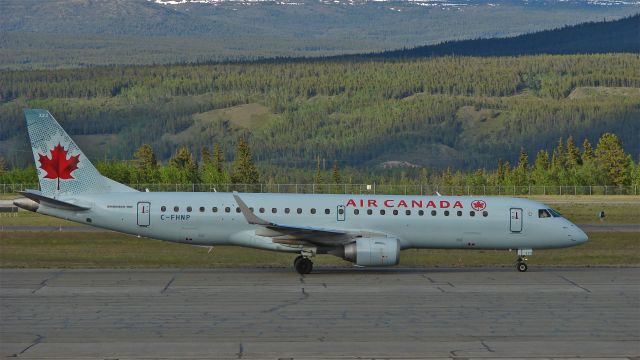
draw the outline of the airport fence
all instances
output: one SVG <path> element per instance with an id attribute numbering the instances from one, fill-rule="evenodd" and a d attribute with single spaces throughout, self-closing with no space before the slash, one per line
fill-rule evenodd
<path id="1" fill-rule="evenodd" d="M 428 185 L 362 184 L 279 184 L 267 183 L 265 184 L 127 184 L 131 187 L 141 191 L 186 192 L 228 192 L 235 191 L 242 192 L 273 193 L 322 194 L 376 194 L 399 195 L 486 195 L 509 196 L 553 195 L 639 195 L 639 186 L 609 186 L 605 185 L 581 186 L 545 186 L 541 185 L 521 186 L 462 186 Z M 39 189 L 38 183 L 28 184 L 0 184 L 0 191 L 4 194 L 14 194 L 27 189 Z"/>

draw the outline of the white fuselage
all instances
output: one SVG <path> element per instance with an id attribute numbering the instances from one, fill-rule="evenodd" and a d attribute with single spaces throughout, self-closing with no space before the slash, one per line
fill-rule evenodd
<path id="1" fill-rule="evenodd" d="M 577 226 L 560 216 L 540 217 L 539 210 L 549 208 L 545 205 L 528 199 L 495 197 L 473 197 L 366 195 L 272 194 L 241 194 L 243 201 L 261 218 L 276 224 L 380 234 L 397 238 L 402 249 L 416 248 L 469 249 L 537 249 L 569 247 L 585 242 L 588 238 Z M 195 245 L 233 245 L 288 252 L 300 252 L 301 246 L 274 242 L 273 238 L 256 235 L 257 226 L 248 223 L 231 193 L 181 193 L 129 192 L 119 193 L 77 195 L 65 200 L 91 208 L 89 210 L 76 212 L 41 205 L 38 212 L 133 235 Z"/>

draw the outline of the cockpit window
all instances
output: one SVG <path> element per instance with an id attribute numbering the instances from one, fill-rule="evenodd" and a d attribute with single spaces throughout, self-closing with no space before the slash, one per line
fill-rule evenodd
<path id="1" fill-rule="evenodd" d="M 540 209 L 539 208 L 538 213 L 539 218 L 548 218 L 552 217 L 551 213 L 546 209 Z"/>
<path id="2" fill-rule="evenodd" d="M 553 216 L 554 217 L 562 217 L 562 216 L 558 211 L 551 209 L 547 209 Z"/>

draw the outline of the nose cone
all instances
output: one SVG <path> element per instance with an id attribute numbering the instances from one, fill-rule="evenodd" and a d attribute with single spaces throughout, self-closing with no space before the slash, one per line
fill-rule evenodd
<path id="1" fill-rule="evenodd" d="M 570 236 L 573 242 L 577 243 L 575 244 L 580 244 L 585 243 L 588 239 L 588 238 L 587 234 L 578 227 L 574 225 L 572 228 L 572 231 Z"/>

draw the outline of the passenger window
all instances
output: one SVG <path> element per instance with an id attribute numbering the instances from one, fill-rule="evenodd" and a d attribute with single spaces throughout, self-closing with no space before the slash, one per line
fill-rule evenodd
<path id="1" fill-rule="evenodd" d="M 238 206 L 236 209 L 236 213 L 241 213 L 241 210 Z"/>
<path id="2" fill-rule="evenodd" d="M 249 208 L 252 213 L 254 212 L 254 209 L 255 208 L 251 207 Z"/>
<path id="3" fill-rule="evenodd" d="M 473 217 L 475 216 L 475 211 L 470 211 L 470 216 Z"/>
<path id="4" fill-rule="evenodd" d="M 302 209 L 301 208 L 297 208 L 297 213 L 300 214 L 302 213 Z"/>
<path id="5" fill-rule="evenodd" d="M 316 209 L 315 208 L 311 208 L 310 213 L 312 214 L 316 214 Z"/>
<path id="6" fill-rule="evenodd" d="M 437 214 L 436 210 L 432 210 L 431 213 L 432 216 L 436 216 Z"/>
<path id="7" fill-rule="evenodd" d="M 354 209 L 354 215 L 359 215 L 359 209 Z"/>
<path id="8" fill-rule="evenodd" d="M 488 212 L 487 211 L 483 211 L 482 215 L 483 213 L 483 217 L 487 217 L 488 216 Z"/>
<path id="9" fill-rule="evenodd" d="M 368 215 L 372 215 L 373 212 L 372 209 L 368 209 L 367 212 Z"/>
<path id="10" fill-rule="evenodd" d="M 285 208 L 284 210 L 285 214 L 289 214 L 290 213 L 290 209 L 289 208 Z"/>
<path id="11" fill-rule="evenodd" d="M 204 212 L 205 210 L 205 208 L 204 207 L 200 207 L 199 210 L 200 212 Z"/>
<path id="12" fill-rule="evenodd" d="M 190 206 L 187 207 L 187 212 L 192 212 L 192 207 Z"/>
<path id="13" fill-rule="evenodd" d="M 161 212 L 165 212 L 166 210 L 166 206 L 162 206 L 161 208 Z"/>
<path id="14" fill-rule="evenodd" d="M 411 215 L 411 210 L 406 210 L 405 214 L 406 212 L 406 215 Z"/>
<path id="15" fill-rule="evenodd" d="M 419 210 L 418 213 L 419 216 L 424 216 L 424 211 L 423 210 Z"/>
<path id="16" fill-rule="evenodd" d="M 393 215 L 398 215 L 398 210 L 393 210 Z"/>
<path id="17" fill-rule="evenodd" d="M 174 207 L 174 212 L 178 212 L 179 211 L 179 207 L 177 206 Z"/>
<path id="18" fill-rule="evenodd" d="M 338 211 L 338 212 L 340 215 L 344 214 L 344 209 L 342 208 L 341 207 Z"/>
<path id="19" fill-rule="evenodd" d="M 272 208 L 272 213 L 275 214 L 277 213 L 277 208 Z"/>
<path id="20" fill-rule="evenodd" d="M 260 213 L 264 213 L 265 211 L 265 209 L 264 208 L 260 208 L 259 211 Z"/>
<path id="21" fill-rule="evenodd" d="M 213 211 L 214 213 L 218 211 L 218 208 L 217 207 L 213 207 L 212 209 L 212 213 Z"/>
<path id="22" fill-rule="evenodd" d="M 550 213 L 545 209 L 540 209 L 539 208 L 538 213 L 539 218 L 548 218 L 552 217 Z"/>
<path id="23" fill-rule="evenodd" d="M 387 212 L 383 209 L 380 210 L 380 215 L 385 215 L 386 213 Z"/>
<path id="24" fill-rule="evenodd" d="M 457 216 L 462 216 L 462 211 L 457 211 Z"/>
<path id="25" fill-rule="evenodd" d="M 228 213 L 230 212 L 230 207 L 225 207 L 225 212 Z"/>
<path id="26" fill-rule="evenodd" d="M 450 212 L 447 210 L 445 210 L 444 213 L 445 216 L 449 216 Z"/>
<path id="27" fill-rule="evenodd" d="M 330 214 L 330 209 L 325 209 L 325 214 Z"/>

